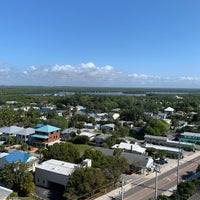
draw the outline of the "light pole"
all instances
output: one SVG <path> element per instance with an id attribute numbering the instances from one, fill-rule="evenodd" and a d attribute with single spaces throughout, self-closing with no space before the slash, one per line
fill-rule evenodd
<path id="1" fill-rule="evenodd" d="M 121 200 L 125 199 L 124 198 L 124 189 L 125 191 L 124 186 L 124 178 L 122 178 L 121 187 Z"/>
<path id="2" fill-rule="evenodd" d="M 157 192 L 158 176 L 158 172 L 159 174 L 160 172 L 158 165 L 156 164 L 154 168 L 155 173 L 156 171 L 155 180 L 155 200 L 157 200 L 158 195 Z"/>

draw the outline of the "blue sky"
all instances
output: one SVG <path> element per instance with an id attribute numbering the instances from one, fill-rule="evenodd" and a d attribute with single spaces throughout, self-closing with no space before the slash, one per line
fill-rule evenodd
<path id="1" fill-rule="evenodd" d="M 200 87 L 200 0 L 165 0 L 0 0 L 0 85 L 21 85 L 68 86 L 131 87 L 153 87 L 196 88 Z"/>

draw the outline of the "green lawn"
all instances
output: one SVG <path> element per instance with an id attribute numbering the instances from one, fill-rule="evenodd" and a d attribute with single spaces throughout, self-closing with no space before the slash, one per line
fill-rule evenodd
<path id="1" fill-rule="evenodd" d="M 85 150 L 89 149 L 93 149 L 95 147 L 92 146 L 80 144 L 74 144 L 79 150 L 81 155 L 83 155 L 85 151 Z"/>

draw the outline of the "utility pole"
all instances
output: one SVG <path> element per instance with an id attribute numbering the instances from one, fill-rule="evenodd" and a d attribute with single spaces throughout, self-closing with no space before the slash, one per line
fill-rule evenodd
<path id="1" fill-rule="evenodd" d="M 124 186 L 124 178 L 122 178 L 121 187 L 121 200 L 124 200 L 124 189 L 125 191 Z"/>
<path id="2" fill-rule="evenodd" d="M 158 177 L 158 171 L 160 174 L 159 168 L 158 170 L 158 165 L 156 164 L 154 169 L 156 173 L 155 180 L 155 200 L 157 200 L 158 195 L 157 191 Z"/>

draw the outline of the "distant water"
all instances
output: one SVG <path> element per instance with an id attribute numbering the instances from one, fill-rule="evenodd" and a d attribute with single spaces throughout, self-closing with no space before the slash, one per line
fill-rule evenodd
<path id="1" fill-rule="evenodd" d="M 166 95 L 181 95 L 190 94 L 194 94 L 193 92 L 174 92 L 160 91 L 158 92 L 153 92 L 137 93 L 132 93 L 116 92 L 80 92 L 80 94 L 96 95 L 100 95 L 115 96 L 142 96 L 155 95 L 153 94 L 159 95 L 157 94 Z M 56 96 L 73 95 L 77 93 L 75 92 L 65 92 L 61 91 L 63 92 L 51 93 L 45 93 L 31 94 L 27 94 L 27 96 Z M 196 93 L 195 91 L 195 94 L 199 94 L 200 94 L 200 93 Z"/>

